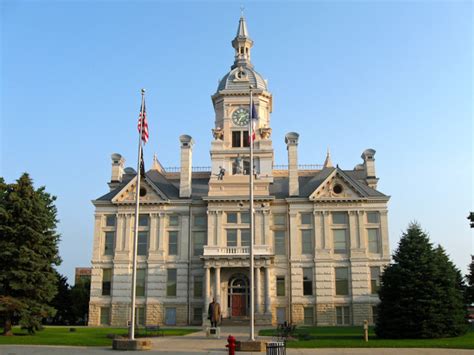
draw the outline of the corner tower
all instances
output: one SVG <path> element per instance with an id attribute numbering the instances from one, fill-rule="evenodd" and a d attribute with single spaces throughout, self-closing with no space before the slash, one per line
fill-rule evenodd
<path id="1" fill-rule="evenodd" d="M 212 97 L 215 114 L 213 133 L 214 140 L 211 144 L 212 175 L 209 184 L 209 196 L 248 195 L 249 191 L 248 178 L 250 167 L 249 156 L 250 152 L 249 145 L 248 128 L 251 109 L 251 91 L 252 93 L 252 101 L 259 119 L 256 129 L 256 136 L 254 146 L 254 165 L 256 174 L 255 185 L 255 196 L 269 196 L 269 184 L 274 181 L 272 174 L 274 155 L 271 138 L 270 115 L 272 111 L 272 96 L 268 89 L 267 83 L 259 73 L 255 71 L 251 59 L 251 50 L 253 46 L 253 42 L 249 35 L 245 19 L 242 15 L 239 21 L 237 33 L 231 44 L 235 51 L 233 64 L 230 70 L 220 81 L 216 92 Z"/>

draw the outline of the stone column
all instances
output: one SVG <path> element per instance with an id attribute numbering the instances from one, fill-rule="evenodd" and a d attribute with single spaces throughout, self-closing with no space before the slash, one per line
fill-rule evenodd
<path id="1" fill-rule="evenodd" d="M 189 250 L 188 241 L 190 240 L 189 236 L 190 232 L 189 225 L 189 214 L 182 214 L 180 220 L 181 220 L 181 224 L 180 228 L 178 241 L 179 245 L 178 251 L 179 255 L 179 259 L 183 260 L 188 260 L 189 258 L 188 254 Z"/>
<path id="2" fill-rule="evenodd" d="M 313 226 L 315 242 L 315 246 L 316 250 L 320 250 L 324 248 L 324 245 L 323 236 L 321 232 L 320 223 L 320 216 L 321 212 L 317 210 L 313 211 Z"/>
<path id="3" fill-rule="evenodd" d="M 382 256 L 385 258 L 390 258 L 388 235 L 388 219 L 387 217 L 388 211 L 384 210 L 385 211 L 380 211 L 380 245 Z"/>
<path id="4" fill-rule="evenodd" d="M 205 307 L 203 308 L 206 308 L 210 302 L 210 268 L 209 266 L 205 266 L 204 283 L 204 291 Z"/>
<path id="5" fill-rule="evenodd" d="M 217 303 L 222 304 L 221 299 L 220 286 L 221 282 L 220 275 L 220 271 L 221 271 L 220 267 L 216 267 L 215 270 L 215 298 Z"/>
<path id="6" fill-rule="evenodd" d="M 159 214 L 159 218 L 158 237 L 158 248 L 160 251 L 164 251 L 164 239 L 165 221 L 166 215 L 164 212 L 160 212 Z"/>
<path id="7" fill-rule="evenodd" d="M 254 217 L 255 216 L 254 222 L 255 224 L 254 231 L 255 229 L 254 240 L 254 245 L 262 245 L 263 243 L 262 232 L 263 220 L 263 216 L 262 211 L 255 211 Z"/>
<path id="8" fill-rule="evenodd" d="M 364 252 L 367 252 L 367 245 L 365 236 L 364 223 L 364 211 L 357 211 L 358 215 L 358 247 L 364 250 Z"/>
<path id="9" fill-rule="evenodd" d="M 256 314 L 260 314 L 261 312 L 260 308 L 261 290 L 261 281 L 260 268 L 256 266 L 255 271 L 255 312 Z"/>
<path id="10" fill-rule="evenodd" d="M 214 237 L 214 245 L 218 246 L 222 246 L 223 245 L 222 228 L 222 224 L 223 212 L 221 211 L 216 211 L 216 229 Z"/>
<path id="11" fill-rule="evenodd" d="M 262 245 L 271 245 L 270 237 L 270 233 L 267 234 L 267 231 L 269 231 L 269 222 L 270 210 L 264 210 L 265 211 L 262 211 L 263 216 L 262 231 L 262 237 L 261 239 Z M 267 237 L 268 235 L 268 239 Z"/>
<path id="12" fill-rule="evenodd" d="M 157 226 L 158 222 L 158 216 L 156 213 L 152 213 L 150 217 L 151 217 L 150 224 L 150 232 L 149 230 L 150 236 L 150 254 L 154 254 L 156 251 L 158 247 L 158 230 Z"/>
<path id="13" fill-rule="evenodd" d="M 357 217 L 356 215 L 357 211 L 349 211 L 349 231 L 348 229 L 349 235 L 349 242 L 350 244 L 348 249 L 350 250 L 358 248 L 357 243 L 357 228 L 356 223 Z"/>
<path id="14" fill-rule="evenodd" d="M 104 244 L 103 242 L 104 238 L 102 238 L 102 215 L 100 214 L 95 214 L 94 239 L 94 246 L 93 259 L 95 260 L 99 260 L 103 254 L 104 250 Z"/>
<path id="15" fill-rule="evenodd" d="M 131 243 L 132 233 L 133 215 L 131 214 L 127 214 L 126 217 L 126 223 L 124 237 L 125 238 L 124 251 L 125 251 L 129 252 Z"/>
<path id="16" fill-rule="evenodd" d="M 332 238 L 331 234 L 330 223 L 330 218 L 331 216 L 329 211 L 325 211 L 323 212 L 324 230 L 324 247 L 325 249 L 329 249 L 333 252 Z"/>
<path id="17" fill-rule="evenodd" d="M 211 211 L 207 210 L 208 219 L 207 246 L 213 246 L 214 244 L 216 229 L 216 221 L 217 223 L 216 217 L 217 215 L 215 211 Z"/>
<path id="18" fill-rule="evenodd" d="M 116 214 L 116 232 L 115 251 L 118 252 L 123 250 L 124 246 L 124 230 L 125 216 L 122 214 Z"/>
<path id="19" fill-rule="evenodd" d="M 271 312 L 271 305 L 270 286 L 270 270 L 268 266 L 266 267 L 265 268 L 265 312 L 266 314 L 270 314 Z"/>

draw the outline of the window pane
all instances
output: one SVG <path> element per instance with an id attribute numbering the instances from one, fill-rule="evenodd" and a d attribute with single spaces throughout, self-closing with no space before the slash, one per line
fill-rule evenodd
<path id="1" fill-rule="evenodd" d="M 207 217 L 204 215 L 195 215 L 194 218 L 194 226 L 201 227 L 205 227 L 207 223 Z"/>
<path id="2" fill-rule="evenodd" d="M 333 234 L 334 252 L 337 253 L 346 253 L 348 248 L 347 245 L 347 234 L 345 229 L 335 229 L 334 231 L 333 229 Z"/>
<path id="3" fill-rule="evenodd" d="M 202 315 L 203 313 L 202 308 L 197 307 L 193 309 L 193 321 L 196 322 L 201 322 L 202 320 Z"/>
<path id="4" fill-rule="evenodd" d="M 314 312 L 314 308 L 312 307 L 305 307 L 304 310 L 304 324 L 308 325 L 312 325 L 314 323 L 313 316 Z"/>
<path id="5" fill-rule="evenodd" d="M 376 294 L 378 292 L 380 284 L 380 268 L 378 267 L 372 267 L 370 268 L 371 276 L 371 292 L 372 294 Z"/>
<path id="6" fill-rule="evenodd" d="M 250 173 L 250 164 L 249 160 L 245 159 L 243 161 L 243 171 L 244 175 L 249 175 Z"/>
<path id="7" fill-rule="evenodd" d="M 112 270 L 110 269 L 103 269 L 102 282 L 102 295 L 110 295 L 111 293 L 111 286 Z"/>
<path id="8" fill-rule="evenodd" d="M 310 213 L 302 213 L 301 216 L 301 224 L 305 225 L 309 225 L 312 224 L 312 214 Z"/>
<path id="9" fill-rule="evenodd" d="M 250 246 L 250 230 L 248 229 L 241 229 L 241 246 Z"/>
<path id="10" fill-rule="evenodd" d="M 285 296 L 285 278 L 282 276 L 277 276 L 277 296 Z"/>
<path id="11" fill-rule="evenodd" d="M 313 250 L 312 245 L 312 230 L 303 230 L 301 231 L 302 235 L 302 254 L 312 254 Z"/>
<path id="12" fill-rule="evenodd" d="M 178 226 L 179 224 L 179 216 L 175 215 L 170 215 L 169 218 L 169 226 Z"/>
<path id="13" fill-rule="evenodd" d="M 237 223 L 237 213 L 232 212 L 228 212 L 227 215 L 227 223 Z"/>
<path id="14" fill-rule="evenodd" d="M 170 231 L 169 233 L 168 254 L 171 255 L 177 255 L 178 253 L 178 247 L 177 242 L 178 232 L 176 231 Z"/>
<path id="15" fill-rule="evenodd" d="M 136 297 L 145 296 L 145 269 L 137 269 L 136 278 Z"/>
<path id="16" fill-rule="evenodd" d="M 372 253 L 379 253 L 379 244 L 378 229 L 368 229 L 368 244 L 369 252 Z"/>
<path id="17" fill-rule="evenodd" d="M 246 212 L 242 212 L 244 213 L 241 213 L 241 223 L 250 223 L 250 214 Z"/>
<path id="18" fill-rule="evenodd" d="M 333 224 L 347 224 L 348 222 L 347 212 L 333 212 L 332 214 Z"/>
<path id="19" fill-rule="evenodd" d="M 203 277 L 201 276 L 195 276 L 194 279 L 194 294 L 193 292 L 194 297 L 199 298 L 201 298 L 203 295 Z"/>
<path id="20" fill-rule="evenodd" d="M 335 287 L 336 291 L 336 295 L 347 295 L 349 294 L 348 273 L 348 268 L 342 267 L 338 268 L 335 268 L 335 273 L 336 275 L 335 280 L 336 284 Z"/>
<path id="21" fill-rule="evenodd" d="M 231 230 L 227 230 L 227 246 L 232 247 L 237 246 L 237 231 L 233 229 L 229 229 Z"/>
<path id="22" fill-rule="evenodd" d="M 108 307 L 100 307 L 100 324 L 103 325 L 109 325 L 110 323 L 110 308 Z"/>
<path id="23" fill-rule="evenodd" d="M 176 269 L 168 269 L 167 272 L 167 296 L 176 296 L 176 280 L 177 278 Z"/>
<path id="24" fill-rule="evenodd" d="M 232 147 L 240 147 L 240 131 L 233 131 L 232 134 Z"/>
<path id="25" fill-rule="evenodd" d="M 336 315 L 337 325 L 341 325 L 343 324 L 343 320 L 342 307 L 336 307 Z"/>
<path id="26" fill-rule="evenodd" d="M 149 216 L 147 215 L 139 215 L 139 226 L 148 226 L 149 222 Z"/>
<path id="27" fill-rule="evenodd" d="M 137 255 L 147 255 L 148 247 L 148 232 L 146 231 L 139 231 L 138 234 L 137 253 Z"/>
<path id="28" fill-rule="evenodd" d="M 115 232 L 111 231 L 113 232 L 105 232 L 104 254 L 105 255 L 113 255 L 114 253 L 114 248 Z"/>
<path id="29" fill-rule="evenodd" d="M 275 248 L 275 255 L 286 255 L 285 235 L 285 231 L 274 231 L 274 235 L 275 243 L 274 242 Z"/>
<path id="30" fill-rule="evenodd" d="M 107 215 L 106 218 L 106 226 L 109 227 L 114 227 L 116 223 L 116 219 L 115 215 Z"/>
<path id="31" fill-rule="evenodd" d="M 248 131 L 244 131 L 243 134 L 243 147 L 249 147 L 249 138 Z"/>
<path id="32" fill-rule="evenodd" d="M 303 268 L 303 295 L 312 295 L 313 293 L 313 269 L 311 268 Z"/>
<path id="33" fill-rule="evenodd" d="M 370 223 L 379 223 L 380 219 L 379 218 L 379 212 L 367 212 L 367 222 Z"/>
<path id="34" fill-rule="evenodd" d="M 283 214 L 273 215 L 273 224 L 276 225 L 282 226 L 286 225 L 286 216 Z"/>
<path id="35" fill-rule="evenodd" d="M 199 256 L 203 254 L 203 248 L 206 243 L 206 232 L 194 232 L 193 235 L 193 255 L 195 256 Z"/>
<path id="36" fill-rule="evenodd" d="M 136 324 L 139 325 L 145 325 L 145 308 L 143 307 L 137 307 L 135 308 L 136 312 Z"/>
<path id="37" fill-rule="evenodd" d="M 350 312 L 349 307 L 343 307 L 344 319 L 344 323 L 345 325 L 349 325 L 350 323 Z"/>

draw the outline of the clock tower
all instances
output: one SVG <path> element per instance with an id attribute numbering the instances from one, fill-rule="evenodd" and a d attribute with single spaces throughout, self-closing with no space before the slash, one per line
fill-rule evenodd
<path id="1" fill-rule="evenodd" d="M 254 183 L 254 192 L 256 197 L 269 195 L 269 185 L 273 180 L 272 172 L 273 168 L 274 154 L 271 138 L 270 117 L 272 110 L 272 96 L 268 89 L 267 83 L 259 73 L 255 71 L 251 61 L 251 50 L 253 43 L 248 34 L 247 26 L 243 15 L 239 22 L 236 37 L 232 40 L 232 45 L 235 50 L 234 61 L 229 72 L 220 80 L 216 93 L 212 96 L 212 100 L 215 112 L 215 126 L 212 131 L 214 139 L 211 144 L 212 175 L 209 184 L 209 196 L 248 196 L 249 190 L 250 155 L 249 138 L 249 124 L 251 116 L 257 116 L 258 118 L 255 130 L 254 153 L 254 172 L 256 176 Z M 252 106 L 256 107 L 252 113 Z"/>

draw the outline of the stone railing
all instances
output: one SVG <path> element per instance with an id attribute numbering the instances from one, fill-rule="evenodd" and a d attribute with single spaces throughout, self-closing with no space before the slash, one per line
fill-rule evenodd
<path id="1" fill-rule="evenodd" d="M 250 246 L 205 246 L 203 252 L 203 256 L 238 256 L 249 255 L 250 251 Z M 271 246 L 260 245 L 254 247 L 254 255 L 273 255 Z"/>

